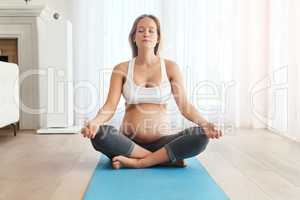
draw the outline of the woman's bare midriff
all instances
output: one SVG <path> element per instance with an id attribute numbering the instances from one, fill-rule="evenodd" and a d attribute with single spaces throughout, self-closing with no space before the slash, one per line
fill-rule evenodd
<path id="1" fill-rule="evenodd" d="M 170 130 L 170 123 L 166 108 L 166 105 L 162 104 L 150 104 L 134 104 L 126 105 L 126 109 L 125 113 L 120 129 L 123 133 L 131 138 L 136 141 L 142 143 L 150 143 L 158 139 L 164 135 L 169 134 Z"/>

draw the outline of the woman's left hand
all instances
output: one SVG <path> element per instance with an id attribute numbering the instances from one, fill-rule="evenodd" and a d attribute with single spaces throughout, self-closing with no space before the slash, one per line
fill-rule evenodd
<path id="1" fill-rule="evenodd" d="M 205 133 L 206 134 L 208 138 L 214 139 L 218 139 L 224 134 L 220 131 L 222 130 L 217 129 L 217 128 L 213 123 L 209 122 L 205 124 L 201 127 L 204 129 Z"/>

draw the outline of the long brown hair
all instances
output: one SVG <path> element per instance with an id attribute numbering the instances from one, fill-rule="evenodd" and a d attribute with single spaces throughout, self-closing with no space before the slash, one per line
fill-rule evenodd
<path id="1" fill-rule="evenodd" d="M 161 31 L 159 19 L 155 16 L 150 14 L 144 14 L 136 18 L 131 29 L 129 36 L 129 41 L 132 51 L 132 57 L 136 57 L 138 54 L 138 48 L 135 42 L 134 43 L 134 38 L 136 33 L 137 25 L 140 20 L 146 17 L 151 18 L 155 23 L 157 27 L 158 41 L 154 49 L 154 54 L 157 55 L 159 54 L 160 45 L 161 41 Z"/>

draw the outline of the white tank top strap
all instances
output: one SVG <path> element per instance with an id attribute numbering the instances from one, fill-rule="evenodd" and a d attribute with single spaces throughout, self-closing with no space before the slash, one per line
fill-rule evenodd
<path id="1" fill-rule="evenodd" d="M 161 56 L 160 60 L 161 64 L 162 80 L 164 81 L 168 80 L 168 76 L 167 75 L 165 62 L 163 58 Z"/>
<path id="2" fill-rule="evenodd" d="M 133 70 L 134 58 L 130 60 L 128 66 L 127 79 L 131 81 L 133 78 Z"/>

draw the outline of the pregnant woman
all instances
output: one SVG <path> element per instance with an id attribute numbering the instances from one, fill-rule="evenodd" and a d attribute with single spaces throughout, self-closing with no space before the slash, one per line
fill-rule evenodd
<path id="1" fill-rule="evenodd" d="M 142 15 L 136 19 L 132 27 L 129 37 L 130 44 L 132 49 L 133 57 L 130 61 L 118 64 L 114 68 L 111 76 L 109 92 L 106 100 L 104 104 L 99 110 L 96 116 L 85 124 L 81 131 L 84 137 L 91 139 L 91 143 L 96 150 L 106 155 L 111 159 L 113 168 L 118 169 L 122 167 L 133 168 L 144 168 L 156 165 L 166 165 L 185 166 L 184 159 L 195 156 L 204 151 L 210 138 L 220 138 L 222 133 L 214 124 L 209 122 L 201 116 L 192 104 L 188 101 L 183 83 L 182 75 L 177 64 L 170 60 L 164 59 L 159 56 L 159 49 L 161 41 L 161 33 L 159 20 L 154 15 Z M 187 119 L 195 123 L 198 126 L 188 128 L 176 133 L 172 133 L 170 123 L 167 112 L 167 103 L 172 94 L 173 95 L 181 114 Z M 112 118 L 119 102 L 121 95 L 125 98 L 125 115 L 119 128 L 103 124 Z"/>

